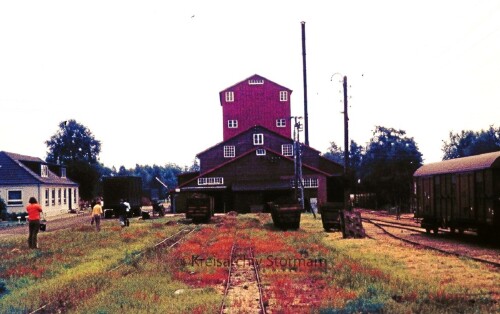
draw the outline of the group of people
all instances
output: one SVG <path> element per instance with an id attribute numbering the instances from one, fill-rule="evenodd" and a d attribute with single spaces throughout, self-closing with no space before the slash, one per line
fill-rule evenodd
<path id="1" fill-rule="evenodd" d="M 26 208 L 28 215 L 28 224 L 29 228 L 28 247 L 31 249 L 38 249 L 38 244 L 37 237 L 40 229 L 41 221 L 41 217 L 43 210 L 41 206 L 37 201 L 36 197 L 30 197 L 29 202 Z M 91 224 L 95 224 L 96 230 L 98 233 L 101 229 L 100 223 L 103 212 L 102 203 L 100 199 L 96 199 L 92 204 L 91 217 Z M 128 217 L 131 207 L 129 203 L 125 200 L 121 199 L 120 204 L 118 209 L 118 213 L 120 224 L 122 228 L 129 225 Z"/>
<path id="2" fill-rule="evenodd" d="M 103 213 L 102 203 L 100 199 L 96 199 L 92 206 L 91 219 L 91 224 L 95 223 L 96 231 L 100 232 L 100 223 L 101 217 Z M 128 217 L 131 207 L 129 203 L 125 200 L 121 198 L 118 210 L 118 215 L 120 224 L 122 228 L 129 225 L 129 221 L 127 217 Z"/>

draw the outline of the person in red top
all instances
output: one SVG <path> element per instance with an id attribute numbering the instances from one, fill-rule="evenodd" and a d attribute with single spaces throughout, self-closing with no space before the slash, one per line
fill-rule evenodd
<path id="1" fill-rule="evenodd" d="M 37 236 L 40 228 L 40 215 L 43 211 L 41 205 L 37 203 L 36 197 L 30 197 L 29 201 L 29 205 L 25 208 L 28 213 L 29 225 L 29 234 L 28 243 L 30 249 L 34 249 L 38 248 L 37 240 Z"/>

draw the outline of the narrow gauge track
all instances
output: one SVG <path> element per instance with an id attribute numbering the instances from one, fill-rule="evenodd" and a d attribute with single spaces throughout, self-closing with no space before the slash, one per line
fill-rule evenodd
<path id="1" fill-rule="evenodd" d="M 398 229 L 408 230 L 425 234 L 425 232 L 418 230 L 413 230 L 413 228 L 409 228 L 402 226 L 396 225 L 382 224 L 375 222 L 371 219 L 367 218 L 362 218 L 362 220 L 371 224 L 372 224 L 384 232 L 383 233 L 393 238 L 418 247 L 421 247 L 432 250 L 449 255 L 453 255 L 458 257 L 462 257 L 467 258 L 479 262 L 497 267 L 500 267 L 500 263 L 495 261 L 483 259 L 469 254 L 460 253 L 456 251 L 446 249 L 438 244 L 443 240 L 433 237 L 427 237 L 432 243 L 433 245 L 426 244 L 421 241 L 411 240 L 397 235 L 387 230 L 385 227 L 397 228 Z"/>
<path id="2" fill-rule="evenodd" d="M 412 231 L 424 234 L 426 234 L 426 230 L 418 226 L 412 226 L 404 223 L 394 222 L 383 220 L 376 219 L 372 218 L 362 218 L 362 220 L 366 220 L 371 223 L 374 221 L 381 226 L 392 227 L 405 230 Z M 443 232 L 449 233 L 449 231 L 443 230 L 439 230 Z"/>
<path id="3" fill-rule="evenodd" d="M 162 249 L 168 250 L 180 243 L 181 241 L 192 233 L 199 230 L 199 226 L 189 226 L 170 236 L 157 243 L 153 246 L 146 249 L 134 255 L 135 260 L 139 258 L 147 253 L 156 251 Z M 64 312 L 65 309 L 61 309 L 59 305 L 56 304 L 56 300 L 55 300 L 41 306 L 33 311 L 29 312 L 29 314 L 42 313 L 59 313 Z M 106 271 L 109 273 L 116 270 L 126 264 L 124 260 L 116 266 Z"/>
<path id="4" fill-rule="evenodd" d="M 253 248 L 249 247 L 241 247 L 234 243 L 231 250 L 229 271 L 223 298 L 220 310 L 220 314 L 227 313 L 266 313 L 266 308 L 263 301 L 263 295 L 262 286 L 259 274 L 259 266 L 254 256 Z"/>

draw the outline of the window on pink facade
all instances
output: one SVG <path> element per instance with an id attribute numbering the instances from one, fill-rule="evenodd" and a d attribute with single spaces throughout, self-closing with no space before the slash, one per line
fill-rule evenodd
<path id="1" fill-rule="evenodd" d="M 277 119 L 276 122 L 276 127 L 286 127 L 286 119 Z"/>
<path id="2" fill-rule="evenodd" d="M 238 120 L 228 120 L 228 128 L 238 128 Z"/>
<path id="3" fill-rule="evenodd" d="M 280 101 L 282 101 L 283 102 L 288 100 L 288 92 L 286 91 L 280 91 Z"/>
<path id="4" fill-rule="evenodd" d="M 232 91 L 228 91 L 226 92 L 225 93 L 225 98 L 226 102 L 234 102 L 234 92 Z"/>

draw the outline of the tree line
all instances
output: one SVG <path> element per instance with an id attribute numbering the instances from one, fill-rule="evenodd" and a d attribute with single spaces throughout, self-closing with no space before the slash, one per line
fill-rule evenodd
<path id="1" fill-rule="evenodd" d="M 352 139 L 350 143 L 348 171 L 345 181 L 351 193 L 375 195 L 375 200 L 378 207 L 385 205 L 409 208 L 411 200 L 413 174 L 422 164 L 422 156 L 413 137 L 409 137 L 405 131 L 376 125 L 369 143 L 364 148 Z M 173 163 L 162 165 L 142 165 L 136 164 L 135 168 L 126 169 L 123 165 L 117 169 L 107 167 L 99 162 L 101 144 L 88 128 L 74 120 L 60 122 L 58 131 L 45 143 L 48 149 L 46 161 L 66 166 L 68 177 L 80 184 L 80 194 L 82 199 L 89 200 L 100 194 L 102 176 L 131 175 L 142 177 L 144 189 L 159 188 L 163 195 L 167 192 L 163 184 L 173 189 L 177 184 L 177 175 L 186 172 L 198 171 L 199 167 L 195 160 L 191 166 L 183 168 Z M 443 160 L 473 155 L 500 150 L 500 127 L 491 126 L 487 129 L 479 131 L 463 131 L 449 134 L 449 139 L 442 142 Z M 323 156 L 344 166 L 344 151 L 332 141 L 331 146 Z"/>
<path id="2" fill-rule="evenodd" d="M 372 137 L 366 147 L 362 147 L 354 141 L 350 141 L 348 170 L 346 184 L 351 193 L 356 194 L 369 203 L 360 205 L 368 207 L 399 207 L 403 210 L 409 210 L 412 204 L 413 182 L 413 174 L 422 164 L 422 156 L 413 137 L 408 137 L 405 131 L 381 126 L 376 126 Z M 470 156 L 491 152 L 500 151 L 500 127 L 491 126 L 485 130 L 475 131 L 469 130 L 456 133 L 450 132 L 448 140 L 443 140 L 442 150 L 443 154 L 442 159 L 444 160 Z M 332 141 L 331 146 L 323 156 L 344 165 L 344 150 Z"/>

